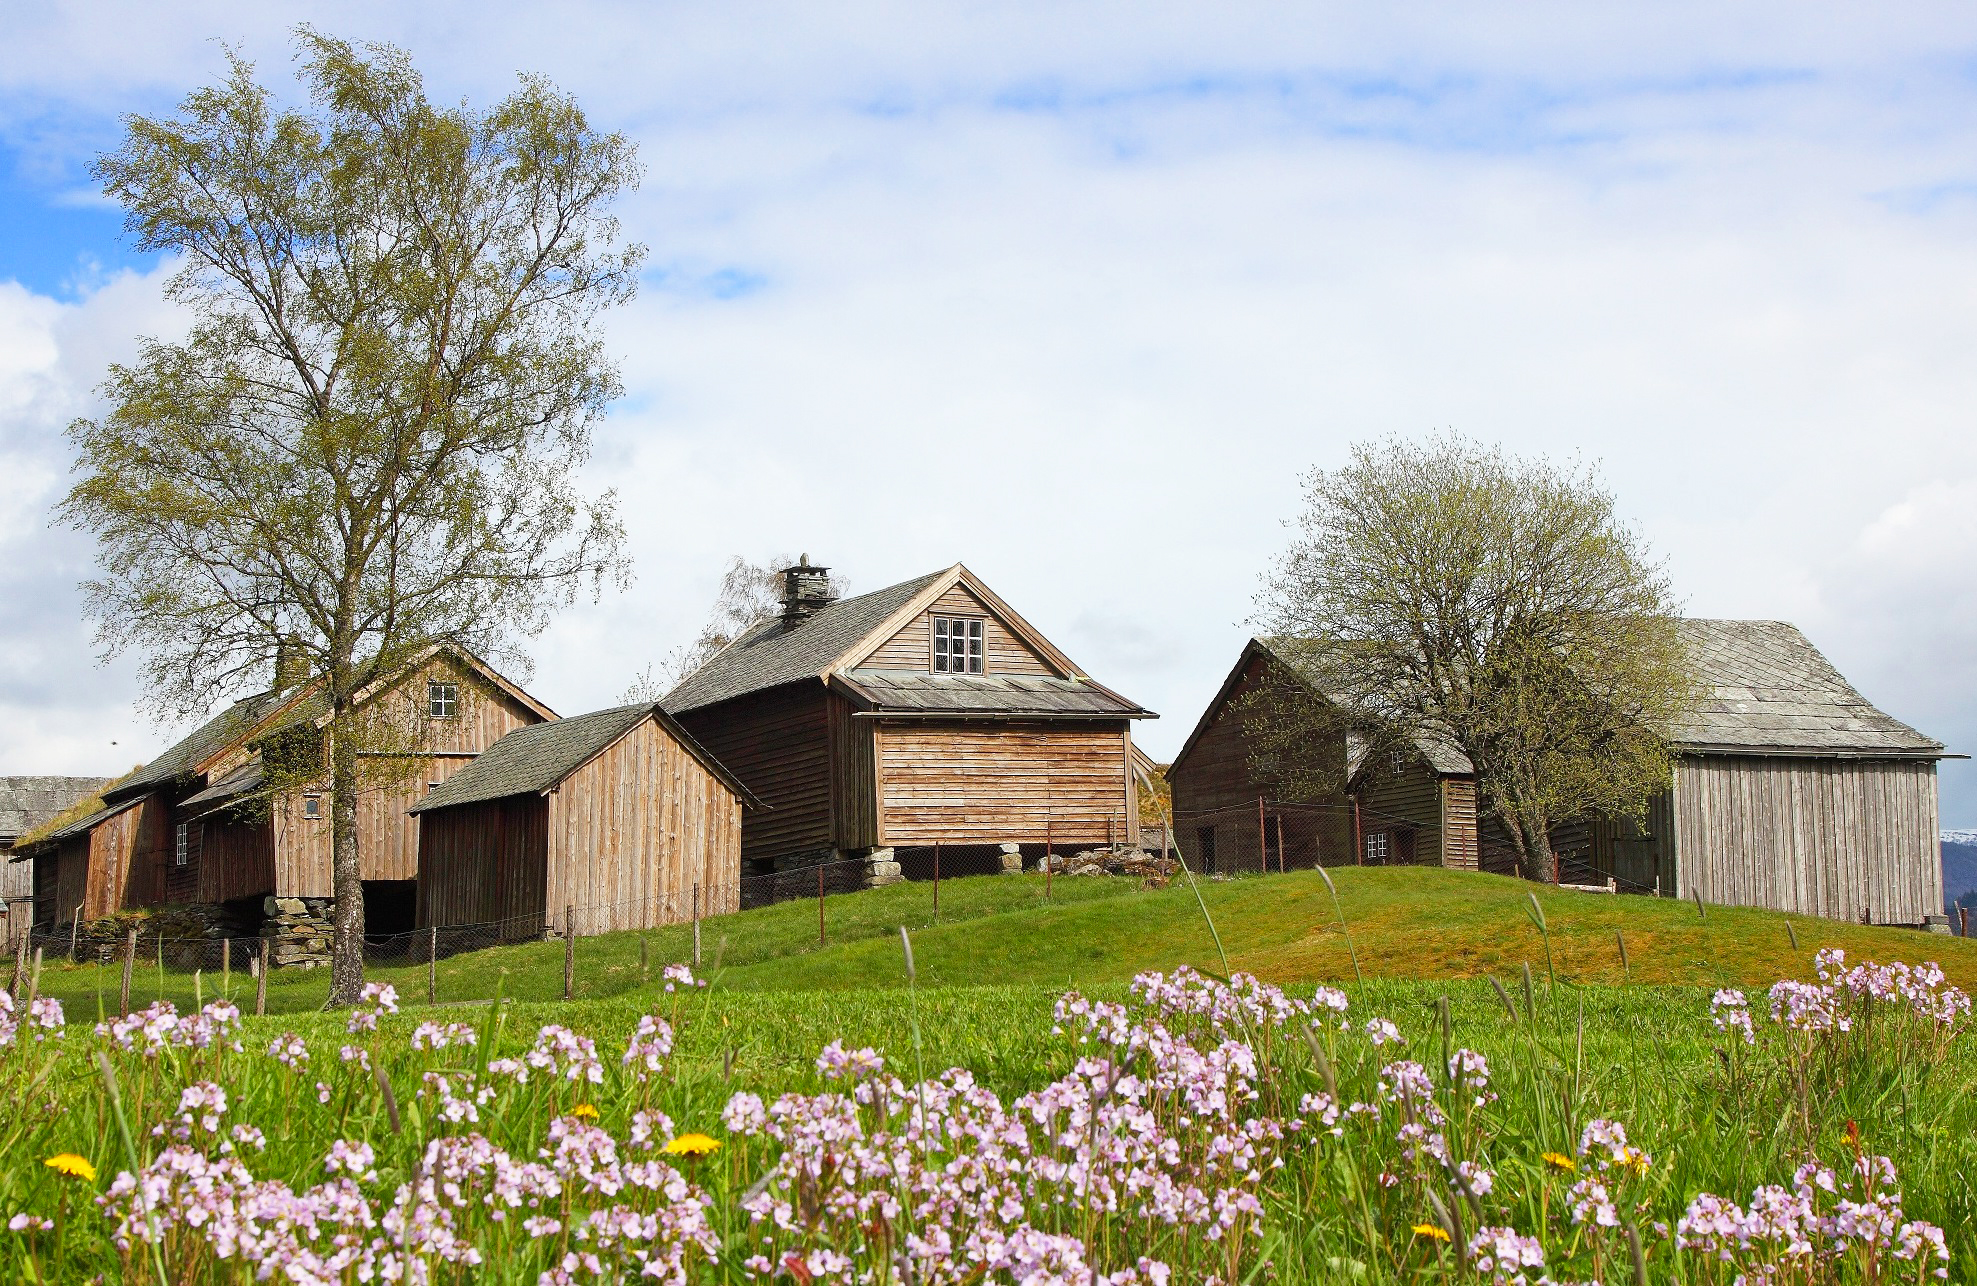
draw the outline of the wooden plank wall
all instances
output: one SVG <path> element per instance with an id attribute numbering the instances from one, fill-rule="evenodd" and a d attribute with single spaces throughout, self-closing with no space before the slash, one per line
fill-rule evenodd
<path id="1" fill-rule="evenodd" d="M 1045 676 L 1060 675 L 1058 671 L 1003 625 L 966 587 L 957 584 L 944 593 L 927 612 L 921 614 L 883 643 L 861 666 L 872 668 L 931 672 L 933 615 L 984 617 L 984 673 L 1025 674 Z"/>
<path id="2" fill-rule="evenodd" d="M 649 719 L 587 762 L 549 796 L 546 887 L 548 924 L 560 925 L 567 906 L 579 908 L 578 931 L 586 934 L 652 927 L 691 919 L 693 887 L 700 886 L 702 915 L 738 910 L 743 808 L 728 787 L 655 721 Z"/>
<path id="3" fill-rule="evenodd" d="M 704 749 L 754 792 L 769 807 L 748 812 L 743 821 L 742 856 L 747 862 L 816 852 L 833 846 L 827 693 L 820 681 L 807 681 L 748 695 L 681 715 L 680 722 Z"/>
<path id="4" fill-rule="evenodd" d="M 503 940 L 518 941 L 540 936 L 546 924 L 546 851 L 549 808 L 545 798 L 531 794 L 420 814 L 422 870 L 417 893 L 417 924 L 422 927 L 504 923 Z"/>
<path id="5" fill-rule="evenodd" d="M 1848 760 L 1744 756 L 1689 756 L 1678 761 L 1674 808 L 1679 897 L 1699 891 L 1706 902 L 1767 907 L 1856 921 L 1865 913 L 1876 923 L 1919 924 L 1925 916 L 1943 911 L 1935 765 L 1928 760 Z"/>
<path id="6" fill-rule="evenodd" d="M 1403 757 L 1398 767 L 1382 764 L 1371 769 L 1361 777 L 1361 836 L 1384 829 L 1397 835 L 1389 846 L 1390 862 L 1404 862 L 1397 833 L 1407 829 L 1413 830 L 1413 864 L 1439 865 L 1445 863 L 1442 813 L 1443 795 L 1440 776 L 1421 759 Z"/>
<path id="7" fill-rule="evenodd" d="M 175 811 L 167 821 L 165 848 L 159 860 L 162 877 L 162 902 L 170 904 L 197 900 L 201 873 L 205 860 L 206 824 L 201 819 L 185 820 L 187 837 L 185 866 L 176 863 L 176 827 L 182 820 Z"/>
<path id="8" fill-rule="evenodd" d="M 357 821 L 362 878 L 369 880 L 407 880 L 419 877 L 419 820 L 406 811 L 424 797 L 431 785 L 446 780 L 508 731 L 542 721 L 532 711 L 503 692 L 439 661 L 412 674 L 380 699 L 393 702 L 406 726 L 424 725 L 427 752 L 366 766 L 377 777 L 359 796 Z M 304 792 L 296 791 L 274 801 L 274 886 L 270 891 L 286 896 L 332 896 L 332 841 L 329 796 L 323 792 L 320 818 L 307 818 L 303 812 Z M 453 679 L 460 683 L 460 711 L 453 719 L 432 719 L 424 716 L 429 678 Z"/>
<path id="9" fill-rule="evenodd" d="M 1664 790 L 1650 800 L 1645 818 L 1639 821 L 1631 817 L 1609 818 L 1599 815 L 1590 820 L 1590 840 L 1593 864 L 1598 875 L 1614 877 L 1622 892 L 1652 893 L 1658 888 L 1667 895 L 1675 896 L 1675 831 L 1673 793 Z"/>
<path id="10" fill-rule="evenodd" d="M 1052 842 L 1065 846 L 1103 844 L 1109 835 L 1124 842 L 1135 824 L 1127 789 L 1127 737 L 1124 724 L 981 723 L 903 721 L 881 724 L 878 733 L 883 842 L 894 846 Z"/>
<path id="11" fill-rule="evenodd" d="M 831 747 L 830 773 L 834 845 L 841 850 L 860 850 L 880 845 L 877 762 L 873 720 L 856 718 L 850 702 L 834 693 L 829 695 L 828 713 Z"/>
<path id="12" fill-rule="evenodd" d="M 1442 778 L 1442 843 L 1441 862 L 1445 867 L 1473 870 L 1479 869 L 1480 863 L 1476 784 L 1473 778 L 1463 777 Z"/>
<path id="13" fill-rule="evenodd" d="M 118 911 L 157 904 L 162 895 L 162 872 L 159 863 L 165 856 L 167 808 L 159 796 L 151 795 L 93 828 L 87 835 L 63 844 L 56 919 L 58 923 L 81 905 L 84 919 L 104 918 Z"/>
<path id="14" fill-rule="evenodd" d="M 196 897 L 199 902 L 214 903 L 274 893 L 274 828 L 272 818 L 266 816 L 251 820 L 210 819 L 203 823 L 204 835 L 199 866 Z"/>

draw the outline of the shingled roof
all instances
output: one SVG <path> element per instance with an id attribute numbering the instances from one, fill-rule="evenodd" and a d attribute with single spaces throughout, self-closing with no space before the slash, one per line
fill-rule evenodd
<path id="1" fill-rule="evenodd" d="M 676 715 L 760 690 L 819 676 L 921 591 L 947 573 L 942 570 L 866 594 L 836 601 L 793 623 L 776 618 L 753 627 L 687 677 L 662 699 L 665 710 Z"/>
<path id="2" fill-rule="evenodd" d="M 10 841 L 44 825 L 66 809 L 93 794 L 110 779 L 96 777 L 37 776 L 0 777 L 0 838 Z"/>
<path id="3" fill-rule="evenodd" d="M 1804 755 L 1940 757 L 1945 746 L 1872 706 L 1793 625 L 1780 621 L 1682 619 L 1679 629 L 1707 694 L 1696 714 L 1672 731 L 1670 740 L 1679 750 Z"/>
<path id="4" fill-rule="evenodd" d="M 657 717 L 669 733 L 751 807 L 760 807 L 760 801 L 659 707 L 649 702 L 603 710 L 517 729 L 507 733 L 458 772 L 433 789 L 409 812 L 415 814 L 522 794 L 539 794 L 562 782 L 589 760 L 649 717 Z"/>
<path id="5" fill-rule="evenodd" d="M 1150 717 L 1149 712 L 1088 679 L 1068 679 L 1051 676 L 933 673 L 859 668 L 843 672 L 840 677 L 854 693 L 887 714 L 965 715 L 972 714 L 1035 714 L 1041 716 L 1085 716 L 1112 719 Z"/>
<path id="6" fill-rule="evenodd" d="M 240 699 L 106 792 L 106 801 L 113 804 L 167 784 L 191 772 L 194 768 L 244 735 L 283 702 L 283 693 L 271 690 Z"/>

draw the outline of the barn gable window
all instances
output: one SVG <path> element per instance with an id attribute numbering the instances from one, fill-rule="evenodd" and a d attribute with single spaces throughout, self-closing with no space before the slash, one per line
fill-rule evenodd
<path id="1" fill-rule="evenodd" d="M 428 704 L 430 718 L 452 718 L 458 714 L 458 686 L 457 682 L 433 680 L 428 682 Z"/>
<path id="2" fill-rule="evenodd" d="M 983 658 L 984 621 L 980 618 L 938 617 L 933 618 L 933 667 L 934 672 L 982 673 L 984 669 Z"/>

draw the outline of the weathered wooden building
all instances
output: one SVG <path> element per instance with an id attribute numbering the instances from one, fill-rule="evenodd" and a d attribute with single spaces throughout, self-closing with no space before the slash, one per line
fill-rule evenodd
<path id="1" fill-rule="evenodd" d="M 959 565 L 859 597 L 834 600 L 826 570 L 806 563 L 785 570 L 781 616 L 754 627 L 686 678 L 663 700 L 664 708 L 768 806 L 744 817 L 741 854 L 751 870 L 764 871 L 854 855 L 870 857 L 880 878 L 893 858 L 911 859 L 932 849 L 1008 845 L 1032 860 L 1047 846 L 1085 847 L 1134 841 L 1138 826 L 1130 723 L 1151 713 L 1094 681 L 966 568 Z"/>
<path id="2" fill-rule="evenodd" d="M 578 934 L 645 928 L 738 909 L 744 808 L 760 808 L 760 801 L 656 704 L 645 702 L 511 731 L 410 810 L 420 828 L 419 925 L 428 926 L 492 925 L 501 940 L 524 941 L 560 927 L 572 907 Z"/>
<path id="3" fill-rule="evenodd" d="M 108 783 L 106 778 L 58 776 L 0 776 L 0 903 L 1 907 L 0 936 L 8 946 L 31 925 L 33 910 L 33 872 L 31 863 L 10 861 L 16 841 L 48 826 L 64 813 L 94 795 Z"/>
<path id="4" fill-rule="evenodd" d="M 1916 925 L 1943 912 L 1936 763 L 1949 755 L 1942 744 L 1872 706 L 1796 627 L 1786 622 L 1684 619 L 1680 628 L 1706 696 L 1695 716 L 1669 734 L 1678 759 L 1672 788 L 1654 801 L 1645 824 L 1598 822 L 1593 825 L 1592 862 L 1627 887 L 1646 888 L 1717 903 L 1756 906 L 1850 920 Z"/>
<path id="5" fill-rule="evenodd" d="M 1311 757 L 1291 784 L 1269 769 L 1252 694 L 1266 692 L 1327 706 L 1329 699 L 1302 669 L 1266 640 L 1251 639 L 1166 772 L 1172 791 L 1176 838 L 1187 858 L 1207 871 L 1276 869 L 1280 864 L 1423 864 L 1475 869 L 1479 863 L 1476 776 L 1467 756 L 1444 738 L 1425 736 L 1398 750 L 1374 753 L 1343 728 L 1310 736 L 1301 752 Z"/>
<path id="6" fill-rule="evenodd" d="M 321 938 L 332 906 L 330 811 L 326 785 L 303 770 L 271 775 L 266 756 L 279 746 L 288 764 L 321 762 L 328 718 L 315 683 L 302 683 L 241 699 L 142 767 L 103 790 L 100 808 L 21 847 L 35 865 L 36 920 L 47 926 L 143 907 L 190 903 L 214 907 L 238 931 L 253 931 L 272 913 L 298 942 Z M 359 847 L 369 932 L 385 933 L 412 929 L 416 903 L 418 823 L 406 810 L 512 728 L 555 718 L 553 712 L 477 659 L 453 649 L 433 648 L 360 697 L 376 745 L 362 754 L 364 784 L 358 800 Z M 297 948 L 291 958 L 321 954 Z"/>

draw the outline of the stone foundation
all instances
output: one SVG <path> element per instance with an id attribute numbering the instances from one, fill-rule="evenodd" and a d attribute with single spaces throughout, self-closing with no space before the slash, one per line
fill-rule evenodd
<path id="1" fill-rule="evenodd" d="M 1000 845 L 1001 854 L 1000 858 L 1001 874 L 1008 875 L 1020 875 L 1023 870 L 1023 860 L 1020 843 L 1005 842 Z"/>
<path id="2" fill-rule="evenodd" d="M 334 930 L 333 917 L 335 902 L 333 898 L 270 897 L 264 900 L 265 921 L 261 932 L 267 957 L 274 967 L 312 968 L 330 965 Z"/>
<path id="3" fill-rule="evenodd" d="M 868 889 L 878 888 L 900 882 L 904 879 L 900 864 L 895 859 L 894 850 L 889 847 L 870 849 L 865 858 L 865 872 L 862 885 Z"/>

